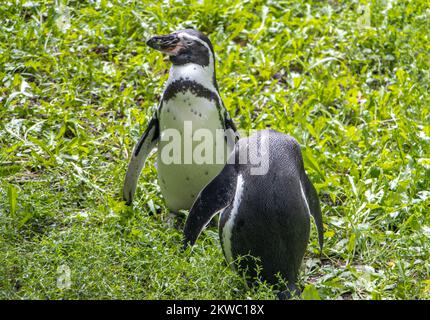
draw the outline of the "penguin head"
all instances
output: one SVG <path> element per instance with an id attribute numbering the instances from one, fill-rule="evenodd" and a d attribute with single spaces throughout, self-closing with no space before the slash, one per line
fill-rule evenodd
<path id="1" fill-rule="evenodd" d="M 200 65 L 204 67 L 209 66 L 211 62 L 214 63 L 214 53 L 212 44 L 206 35 L 194 29 L 185 29 L 166 35 L 152 37 L 147 41 L 147 45 L 154 49 L 160 51 L 169 55 L 171 62 L 175 65 L 183 65 L 188 63 L 192 63 Z"/>

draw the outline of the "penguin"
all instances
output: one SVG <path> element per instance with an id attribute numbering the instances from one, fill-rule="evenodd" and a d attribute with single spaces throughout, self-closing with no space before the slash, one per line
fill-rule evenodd
<path id="1" fill-rule="evenodd" d="M 203 187 L 221 171 L 238 138 L 237 130 L 220 96 L 216 79 L 214 49 L 208 37 L 199 31 L 192 29 L 188 29 L 175 32 L 171 34 L 153 37 L 146 42 L 148 46 L 169 55 L 172 64 L 166 84 L 159 105 L 142 136 L 134 148 L 128 167 L 123 188 L 123 198 L 128 206 L 132 203 L 139 176 L 148 155 L 154 148 L 158 146 L 157 164 L 158 180 L 167 208 L 174 213 L 182 209 L 188 210 Z M 203 159 L 196 160 L 192 156 L 202 142 L 194 139 L 197 133 L 203 129 L 215 138 L 219 129 L 223 134 L 223 139 L 214 139 L 212 144 L 208 139 L 209 148 L 202 151 Z M 171 159 L 172 155 L 177 156 L 176 161 Z M 181 141 L 176 143 L 173 138 Z"/>
<path id="2" fill-rule="evenodd" d="M 287 288 L 279 291 L 278 298 L 284 299 L 301 293 L 296 284 L 301 263 L 308 243 L 310 231 L 310 215 L 315 219 L 321 251 L 323 246 L 323 227 L 321 210 L 317 193 L 305 171 L 300 146 L 296 140 L 288 135 L 271 130 L 263 130 L 238 141 L 224 168 L 201 192 L 192 207 L 186 221 L 184 229 L 184 248 L 194 245 L 203 229 L 217 213 L 220 213 L 219 224 L 219 236 L 224 256 L 233 269 L 242 270 L 249 281 L 257 276 L 271 284 L 278 285 L 277 273 L 287 281 Z M 252 172 L 258 167 L 266 167 L 264 173 Z M 260 164 L 250 159 L 261 159 Z M 256 272 L 261 267 L 260 275 Z"/>

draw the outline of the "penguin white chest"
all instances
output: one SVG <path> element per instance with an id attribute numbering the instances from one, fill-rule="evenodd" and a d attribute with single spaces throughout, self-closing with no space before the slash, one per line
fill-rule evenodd
<path id="1" fill-rule="evenodd" d="M 182 209 L 190 209 L 195 199 L 204 186 L 214 178 L 224 167 L 225 159 L 221 164 L 216 155 L 221 149 L 226 160 L 227 144 L 224 139 L 218 141 L 217 148 L 217 130 L 224 128 L 215 101 L 194 95 L 190 92 L 177 93 L 174 97 L 163 103 L 159 116 L 160 126 L 160 137 L 157 163 L 159 184 L 167 206 L 170 210 L 175 211 Z M 205 131 L 204 137 L 197 133 Z M 224 144 L 220 149 L 219 143 Z"/>

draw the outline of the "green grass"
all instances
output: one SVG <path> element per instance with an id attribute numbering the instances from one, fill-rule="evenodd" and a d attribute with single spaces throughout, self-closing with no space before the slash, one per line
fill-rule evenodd
<path id="1" fill-rule="evenodd" d="M 219 5 L 206 1 L 171 1 L 170 5 L 146 1 L 2 1 L 0 9 L 0 299 L 105 299 L 214 299 L 275 299 L 268 284 L 247 289 L 241 277 L 229 269 L 223 259 L 216 228 L 206 229 L 192 252 L 180 252 L 181 232 L 168 224 L 168 214 L 158 187 L 152 157 L 144 169 L 132 208 L 127 208 L 121 200 L 120 193 L 129 155 L 156 105 L 166 80 L 169 63 L 161 54 L 147 47 L 143 41 L 152 35 L 189 27 L 197 28 L 211 36 L 217 56 L 217 75 L 222 98 L 240 129 L 260 129 L 270 127 L 293 136 L 301 143 L 307 171 L 320 194 L 325 225 L 325 248 L 320 262 L 315 227 L 303 264 L 300 281 L 306 288 L 303 298 L 341 299 L 430 299 L 430 9 L 427 0 L 403 1 L 297 1 L 219 1 Z M 71 287 L 56 286 L 64 265 L 71 271 Z"/>

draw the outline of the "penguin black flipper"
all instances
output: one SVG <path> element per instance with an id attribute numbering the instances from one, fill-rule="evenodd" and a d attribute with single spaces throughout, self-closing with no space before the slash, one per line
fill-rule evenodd
<path id="1" fill-rule="evenodd" d="M 233 200 L 235 192 L 237 176 L 235 165 L 231 164 L 226 164 L 222 171 L 201 191 L 191 209 L 185 224 L 184 231 L 184 249 L 189 245 L 193 245 L 204 228 L 218 212 L 227 207 Z"/>
<path id="2" fill-rule="evenodd" d="M 320 247 L 320 251 L 322 254 L 323 244 L 323 223 L 321 210 L 317 192 L 315 188 L 311 182 L 306 174 L 304 174 L 303 182 L 304 182 L 305 195 L 309 206 L 310 213 L 314 218 L 316 225 L 318 233 L 318 238 Z"/>
<path id="3" fill-rule="evenodd" d="M 153 150 L 157 143 L 159 139 L 159 123 L 157 115 L 157 111 L 150 121 L 147 128 L 140 139 L 133 151 L 133 153 L 130 161 L 128 167 L 124 183 L 123 192 L 123 198 L 127 205 L 129 205 L 132 203 L 134 194 L 136 189 L 138 179 L 146 159 L 151 151 Z"/>

